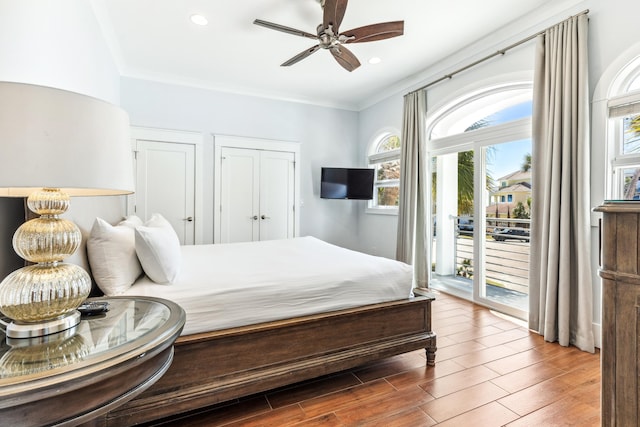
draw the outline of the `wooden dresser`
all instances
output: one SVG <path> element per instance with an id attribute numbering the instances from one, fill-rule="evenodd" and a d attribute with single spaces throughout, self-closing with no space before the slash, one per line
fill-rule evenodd
<path id="1" fill-rule="evenodd" d="M 599 273 L 603 281 L 602 338 L 601 364 L 602 368 L 602 425 L 623 427 L 640 425 L 639 396 L 640 296 L 640 202 L 607 202 L 594 210 L 604 213 L 601 229 L 601 266 Z"/>

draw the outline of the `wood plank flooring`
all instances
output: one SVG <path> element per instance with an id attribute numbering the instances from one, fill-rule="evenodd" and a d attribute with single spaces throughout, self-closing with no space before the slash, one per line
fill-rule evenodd
<path id="1" fill-rule="evenodd" d="M 484 308 L 439 292 L 433 308 L 433 327 L 438 337 L 438 348 L 435 367 L 426 367 L 424 351 L 411 352 L 347 371 L 210 408 L 179 419 L 169 419 L 153 425 L 192 427 L 215 426 L 238 427 L 295 426 L 299 427 L 328 426 L 381 426 L 390 427 L 443 426 L 475 426 L 480 427 L 503 426 L 600 426 L 600 353 L 592 354 L 546 342 L 539 336 L 531 333 L 524 327 L 497 315 Z"/>

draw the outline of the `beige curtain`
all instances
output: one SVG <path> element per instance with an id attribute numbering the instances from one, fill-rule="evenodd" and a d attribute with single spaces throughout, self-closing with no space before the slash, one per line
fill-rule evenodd
<path id="1" fill-rule="evenodd" d="M 404 101 L 401 158 L 401 169 L 396 259 L 414 265 L 414 276 L 416 286 L 427 287 L 427 273 L 428 258 L 426 229 L 428 218 L 426 210 L 427 179 L 425 144 L 426 95 L 423 90 L 406 94 Z"/>
<path id="2" fill-rule="evenodd" d="M 587 16 L 579 15 L 549 29 L 538 38 L 534 79 L 533 112 L 533 145 L 532 226 L 530 278 L 530 328 L 542 334 L 547 341 L 558 341 L 562 346 L 574 345 L 583 350 L 594 352 L 594 342 L 592 323 L 592 287 L 590 257 L 590 170 L 589 103 L 587 51 Z"/>

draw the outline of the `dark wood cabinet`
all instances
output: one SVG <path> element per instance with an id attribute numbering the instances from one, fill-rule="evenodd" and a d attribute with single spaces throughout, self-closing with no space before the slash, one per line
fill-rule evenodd
<path id="1" fill-rule="evenodd" d="M 602 282 L 602 344 L 601 355 L 602 377 L 602 425 L 623 427 L 640 425 L 639 400 L 640 312 L 640 202 L 607 202 L 594 210 L 603 213 L 601 228 L 601 264 L 599 272 Z"/>

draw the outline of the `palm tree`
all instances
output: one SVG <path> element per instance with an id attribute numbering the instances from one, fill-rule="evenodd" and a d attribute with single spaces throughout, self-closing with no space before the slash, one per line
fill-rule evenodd
<path id="1" fill-rule="evenodd" d="M 629 127 L 631 131 L 638 135 L 640 134 L 640 115 L 636 115 L 630 119 Z"/>
<path id="2" fill-rule="evenodd" d="M 474 187 L 474 150 L 458 152 L 458 166 L 457 170 L 458 180 L 458 215 L 473 215 Z M 432 171 L 432 200 L 436 201 L 437 177 L 437 173 Z M 488 174 L 488 183 L 491 178 Z M 433 208 L 435 213 L 435 202 Z"/>
<path id="3" fill-rule="evenodd" d="M 458 215 L 473 215 L 474 187 L 474 150 L 458 153 Z M 490 122 L 484 119 L 480 119 L 466 128 L 464 132 L 472 131 L 489 126 Z M 486 173 L 486 188 L 490 189 L 494 180 L 488 170 Z M 486 149 L 490 151 L 492 147 Z"/>
<path id="4" fill-rule="evenodd" d="M 530 169 L 531 171 L 532 161 L 532 157 L 531 153 L 527 153 L 524 157 L 523 163 L 521 166 L 521 170 L 524 172 L 528 172 Z"/>
<path id="5" fill-rule="evenodd" d="M 474 164 L 473 160 L 474 156 L 474 150 L 462 152 L 458 152 L 458 215 L 469 215 L 473 214 L 474 188 Z"/>
<path id="6" fill-rule="evenodd" d="M 474 150 L 467 151 L 458 153 L 458 215 L 472 215 L 474 210 L 473 208 L 474 194 Z M 482 119 L 475 122 L 464 130 L 466 132 L 471 131 L 485 127 L 489 125 L 488 121 Z M 432 200 L 436 201 L 436 193 L 437 183 L 435 169 L 432 175 Z M 490 189 L 493 183 L 493 178 L 487 170 L 486 183 L 486 188 Z M 436 208 L 434 202 L 434 213 Z M 491 150 L 492 146 L 487 149 Z"/>

